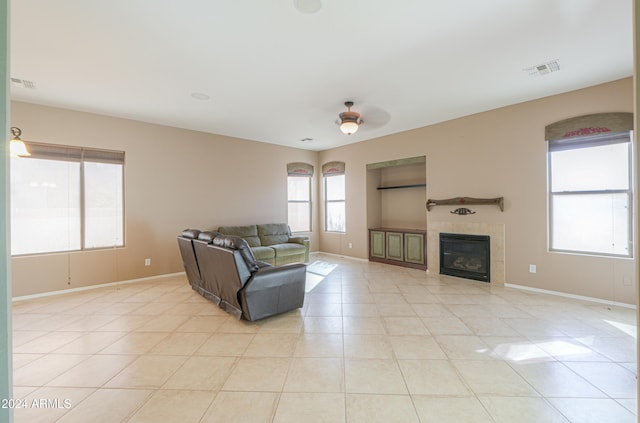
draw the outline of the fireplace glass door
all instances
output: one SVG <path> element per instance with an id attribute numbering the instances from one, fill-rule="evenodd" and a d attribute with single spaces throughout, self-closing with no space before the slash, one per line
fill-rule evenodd
<path id="1" fill-rule="evenodd" d="M 490 282 L 490 237 L 481 235 L 452 234 L 440 233 L 440 274 L 453 276 L 482 281 L 486 282 Z"/>

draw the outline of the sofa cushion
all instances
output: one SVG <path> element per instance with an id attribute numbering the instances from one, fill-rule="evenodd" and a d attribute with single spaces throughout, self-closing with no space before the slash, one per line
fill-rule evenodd
<path id="1" fill-rule="evenodd" d="M 274 259 L 276 254 L 274 249 L 270 247 L 260 246 L 256 247 L 251 247 L 253 253 L 257 260 L 262 261 L 270 261 Z"/>
<path id="2" fill-rule="evenodd" d="M 202 231 L 204 232 L 199 232 L 197 239 L 208 243 L 212 243 L 215 238 L 221 234 L 215 231 Z"/>
<path id="3" fill-rule="evenodd" d="M 238 236 L 246 240 L 250 247 L 256 247 L 262 245 L 258 234 L 257 225 L 246 225 L 244 226 L 222 226 L 218 228 L 218 232 L 227 235 L 231 235 Z"/>
<path id="4" fill-rule="evenodd" d="M 273 249 L 275 253 L 276 258 L 288 256 L 301 254 L 304 256 L 306 249 L 304 245 L 293 243 L 286 243 L 282 244 L 276 244 L 268 246 Z"/>
<path id="5" fill-rule="evenodd" d="M 267 224 L 257 225 L 257 231 L 262 245 L 270 246 L 275 244 L 279 244 L 288 243 L 290 236 L 290 232 L 288 224 L 284 223 L 279 224 Z"/>
<path id="6" fill-rule="evenodd" d="M 181 236 L 185 238 L 192 239 L 197 239 L 200 233 L 200 230 L 194 229 L 186 229 L 182 231 Z"/>
<path id="7" fill-rule="evenodd" d="M 254 272 L 258 270 L 259 266 L 247 242 L 242 238 L 238 236 L 223 236 L 225 235 L 214 238 L 213 245 L 239 251 L 249 271 Z"/>

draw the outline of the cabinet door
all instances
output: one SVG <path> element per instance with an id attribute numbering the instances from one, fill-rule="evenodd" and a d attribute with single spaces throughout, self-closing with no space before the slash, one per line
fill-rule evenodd
<path id="1" fill-rule="evenodd" d="M 370 231 L 370 256 L 380 258 L 386 258 L 385 251 L 385 232 L 381 231 Z"/>
<path id="2" fill-rule="evenodd" d="M 395 232 L 386 232 L 386 258 L 392 260 L 404 261 L 404 256 L 403 252 L 404 248 L 403 241 L 403 233 Z"/>
<path id="3" fill-rule="evenodd" d="M 404 234 L 405 248 L 405 261 L 410 263 L 421 264 L 421 265 L 425 264 L 424 243 L 424 234 L 406 233 Z"/>

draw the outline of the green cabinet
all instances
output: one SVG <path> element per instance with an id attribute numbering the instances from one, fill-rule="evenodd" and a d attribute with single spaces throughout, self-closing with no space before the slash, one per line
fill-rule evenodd
<path id="1" fill-rule="evenodd" d="M 370 256 L 377 258 L 386 259 L 385 242 L 385 232 L 381 231 L 371 230 L 370 233 Z"/>
<path id="2" fill-rule="evenodd" d="M 425 265 L 425 238 L 424 234 L 412 233 L 404 233 L 404 244 L 405 260 L 410 263 Z"/>
<path id="3" fill-rule="evenodd" d="M 403 261 L 404 257 L 404 253 L 403 232 L 386 232 L 386 258 L 390 260 Z"/>
<path id="4" fill-rule="evenodd" d="M 369 260 L 379 262 L 426 270 L 426 232 L 421 230 L 400 229 L 392 228 L 377 228 L 369 230 Z"/>

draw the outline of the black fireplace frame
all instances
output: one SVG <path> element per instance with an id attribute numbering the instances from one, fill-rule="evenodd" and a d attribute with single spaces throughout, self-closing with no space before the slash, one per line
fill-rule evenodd
<path id="1" fill-rule="evenodd" d="M 440 233 L 439 241 L 440 269 L 440 274 L 445 275 L 458 277 L 486 282 L 490 282 L 490 237 L 486 235 L 454 234 L 450 233 Z M 443 244 L 450 241 L 463 242 L 469 244 L 483 244 L 486 248 L 486 255 L 485 272 L 469 271 L 457 268 L 444 266 L 446 264 L 445 255 L 448 254 Z"/>

